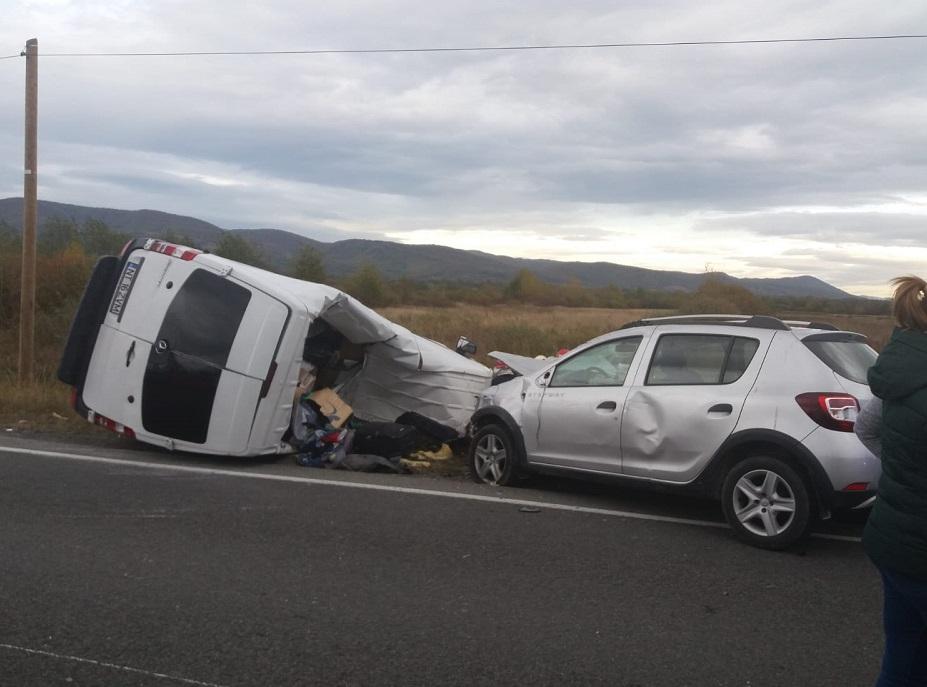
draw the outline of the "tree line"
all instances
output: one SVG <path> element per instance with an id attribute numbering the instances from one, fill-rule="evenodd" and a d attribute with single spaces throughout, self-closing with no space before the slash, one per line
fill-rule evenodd
<path id="1" fill-rule="evenodd" d="M 301 279 L 335 286 L 374 308 L 392 305 L 450 306 L 456 303 L 483 305 L 519 303 L 543 306 L 654 309 L 673 310 L 683 313 L 741 313 L 806 312 L 866 315 L 884 315 L 889 313 L 888 301 L 862 298 L 830 299 L 807 296 L 761 296 L 716 274 L 707 273 L 699 288 L 693 292 L 620 288 L 616 285 L 589 288 L 576 281 L 555 284 L 546 282 L 529 270 L 521 270 L 507 283 L 418 282 L 405 278 L 387 279 L 375 264 L 368 262 L 360 265 L 349 275 L 333 275 L 326 271 L 324 256 L 312 246 L 305 246 L 292 256 L 283 269 L 276 269 L 259 248 L 240 235 L 226 231 L 211 252 L 224 257 Z M 100 220 L 87 220 L 80 224 L 71 220 L 53 218 L 43 223 L 38 239 L 37 274 L 37 300 L 40 311 L 74 307 L 97 257 L 108 254 L 117 254 L 131 237 L 113 230 Z M 11 322 L 18 312 L 21 241 L 18 231 L 0 220 L 0 322 Z M 170 242 L 201 249 L 197 242 L 179 232 L 167 230 L 159 237 Z"/>

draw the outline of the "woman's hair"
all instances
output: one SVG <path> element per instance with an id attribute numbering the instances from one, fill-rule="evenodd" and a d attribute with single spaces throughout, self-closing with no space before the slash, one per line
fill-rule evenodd
<path id="1" fill-rule="evenodd" d="M 891 282 L 894 287 L 893 300 L 893 314 L 898 325 L 904 328 L 927 332 L 927 299 L 925 299 L 925 291 L 927 287 L 925 280 L 915 276 L 905 276 L 892 279 Z"/>

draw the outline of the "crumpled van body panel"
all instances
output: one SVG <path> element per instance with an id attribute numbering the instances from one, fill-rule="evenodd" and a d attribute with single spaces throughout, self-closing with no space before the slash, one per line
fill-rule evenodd
<path id="1" fill-rule="evenodd" d="M 491 372 L 486 366 L 465 357 L 439 343 L 418 335 L 380 315 L 359 301 L 335 288 L 273 274 L 243 265 L 239 273 L 251 283 L 274 289 L 276 296 L 301 305 L 308 317 L 303 330 L 291 325 L 287 337 L 293 333 L 302 340 L 309 326 L 318 319 L 323 321 L 341 333 L 346 339 L 364 350 L 364 361 L 360 369 L 336 389 L 343 399 L 351 405 L 358 416 L 371 420 L 392 421 L 404 412 L 415 411 L 462 433 L 477 405 L 480 393 L 490 384 Z M 299 360 L 291 369 L 290 390 L 295 389 Z M 278 358 L 278 369 L 283 367 L 282 361 Z"/>

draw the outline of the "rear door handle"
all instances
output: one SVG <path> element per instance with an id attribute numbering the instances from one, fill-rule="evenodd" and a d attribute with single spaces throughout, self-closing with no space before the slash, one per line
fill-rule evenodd
<path id="1" fill-rule="evenodd" d="M 617 406 L 617 403 L 613 401 L 606 401 L 599 404 L 595 409 L 598 410 L 609 412 L 616 410 Z"/>
<path id="2" fill-rule="evenodd" d="M 713 406 L 708 410 L 708 414 L 718 414 L 729 415 L 732 413 L 733 409 L 732 405 L 727 403 L 721 403 Z"/>

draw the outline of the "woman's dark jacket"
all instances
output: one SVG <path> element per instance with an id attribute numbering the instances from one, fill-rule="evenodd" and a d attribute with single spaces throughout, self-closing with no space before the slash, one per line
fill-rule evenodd
<path id="1" fill-rule="evenodd" d="M 869 370 L 868 379 L 872 392 L 883 400 L 881 436 L 882 440 L 882 473 L 876 502 L 865 529 L 863 537 L 864 546 L 871 559 L 879 565 L 914 578 L 927 581 L 927 334 L 910 330 L 896 329 L 874 366 Z"/>

